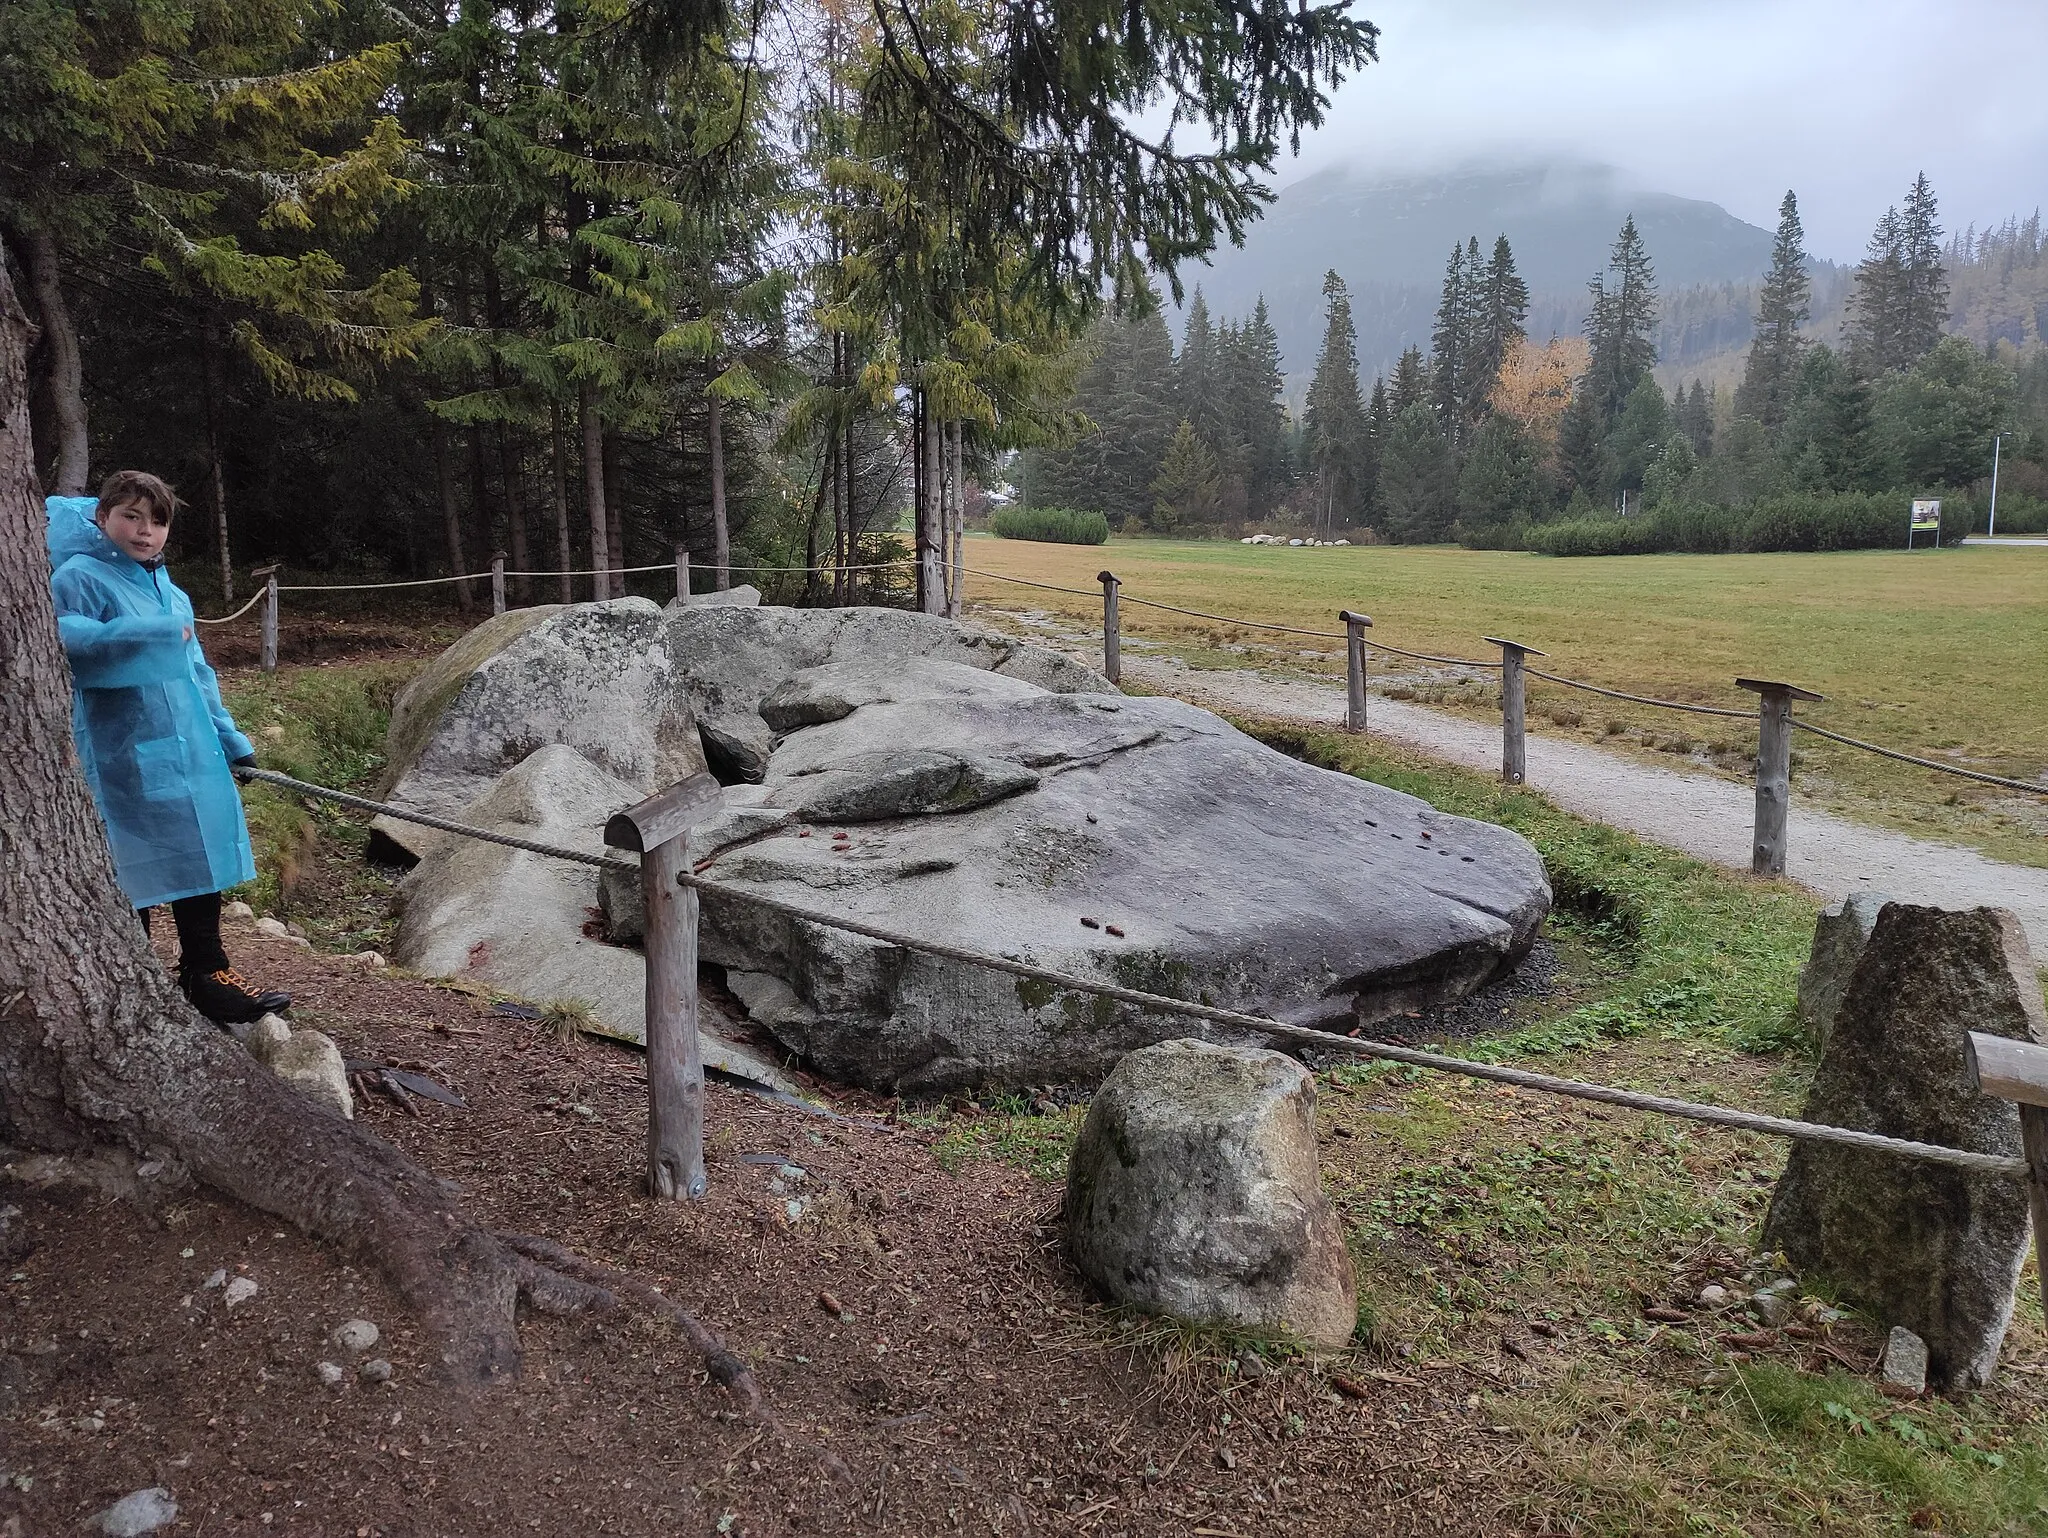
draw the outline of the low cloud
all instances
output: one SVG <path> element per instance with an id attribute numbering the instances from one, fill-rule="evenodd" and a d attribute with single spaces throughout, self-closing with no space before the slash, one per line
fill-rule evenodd
<path id="1" fill-rule="evenodd" d="M 1324 165 L 1346 162 L 1390 170 L 1417 170 L 1481 160 L 1518 163 L 1559 158 L 1609 164 L 1654 189 L 1716 201 L 1744 219 L 1769 228 L 1787 186 L 1798 192 L 1812 252 L 1841 261 L 1856 260 L 1878 215 L 1925 169 L 1940 196 L 1945 226 L 1983 223 L 2048 204 L 2048 99 L 2038 75 L 2048 51 L 2048 4 L 2031 0 L 1569 0 L 1540 5 L 1505 0 L 1360 0 L 1358 9 L 1382 27 L 1381 61 L 1344 85 L 1325 125 L 1278 174 L 1281 185 Z"/>

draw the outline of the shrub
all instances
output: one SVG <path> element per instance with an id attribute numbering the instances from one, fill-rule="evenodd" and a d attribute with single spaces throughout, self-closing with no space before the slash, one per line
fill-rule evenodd
<path id="1" fill-rule="evenodd" d="M 1105 515 L 1099 511 L 1059 508 L 1007 507 L 993 511 L 989 521 L 990 531 L 999 538 L 1083 545 L 1099 545 L 1108 541 L 1109 529 Z"/>
<path id="2" fill-rule="evenodd" d="M 1741 553 L 1783 551 L 1829 551 L 1906 546 L 1909 491 L 1876 493 L 1781 494 L 1742 508 L 1694 502 L 1663 505 L 1633 519 L 1588 515 L 1526 528 L 1526 549 L 1560 557 L 1657 553 Z M 1969 498 L 1951 494 L 1943 499 L 1944 536 L 1953 542 L 1979 518 Z"/>

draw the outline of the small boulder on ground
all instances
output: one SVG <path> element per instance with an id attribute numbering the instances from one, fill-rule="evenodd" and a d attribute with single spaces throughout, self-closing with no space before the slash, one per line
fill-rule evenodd
<path id="1" fill-rule="evenodd" d="M 179 1506 L 165 1487 L 149 1487 L 132 1492 L 110 1507 L 87 1519 L 86 1527 L 109 1538 L 141 1538 L 175 1523 Z"/>
<path id="2" fill-rule="evenodd" d="M 1285 1330 L 1332 1350 L 1348 1342 L 1356 1323 L 1356 1280 L 1339 1221 L 1322 1194 L 1319 1172 L 1313 1077 L 1300 1064 L 1277 1052 L 1181 1039 L 1126 1054 L 1094 1097 L 1070 1160 L 1065 1213 L 1069 1251 L 1084 1276 L 1110 1300 L 1210 1326 Z"/>
<path id="3" fill-rule="evenodd" d="M 294 1030 L 278 1016 L 266 1014 L 248 1028 L 241 1038 L 252 1055 L 311 1099 L 335 1108 L 344 1118 L 353 1119 L 353 1100 L 344 1060 L 334 1041 L 323 1033 L 309 1028 Z"/>
<path id="4" fill-rule="evenodd" d="M 2017 1107 L 1978 1093 L 1968 1066 L 1966 1037 L 1971 1031 L 2048 1044 L 2048 1014 L 2021 923 L 2009 910 L 1985 908 L 1952 911 L 1893 902 L 1883 905 L 1837 1008 L 1803 1113 L 1806 1120 L 2011 1158 L 2023 1156 Z M 2028 1197 L 2022 1182 L 1927 1162 L 1824 1144 L 1798 1143 L 1775 1193 L 1762 1237 L 1765 1248 L 1782 1252 L 1803 1278 L 1826 1278 L 1885 1327 L 1903 1327 L 1926 1342 L 1929 1386 L 1940 1392 L 1981 1386 L 1991 1378 L 2007 1327 L 2029 1235 Z"/>
<path id="5" fill-rule="evenodd" d="M 1877 892 L 1858 892 L 1826 907 L 1818 917 L 1810 954 L 1800 973 L 1797 997 L 1797 1014 L 1816 1046 L 1824 1046 L 1829 1029 L 1855 966 L 1867 944 L 1881 908 L 1893 899 Z"/>

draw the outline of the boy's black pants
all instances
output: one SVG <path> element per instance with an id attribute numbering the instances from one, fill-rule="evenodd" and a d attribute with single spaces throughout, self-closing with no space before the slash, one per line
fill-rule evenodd
<path id="1" fill-rule="evenodd" d="M 169 904 L 179 940 L 181 970 L 207 974 L 230 967 L 219 929 L 223 897 L 215 891 L 176 900 Z M 152 908 L 137 909 L 146 934 L 150 928 Z"/>

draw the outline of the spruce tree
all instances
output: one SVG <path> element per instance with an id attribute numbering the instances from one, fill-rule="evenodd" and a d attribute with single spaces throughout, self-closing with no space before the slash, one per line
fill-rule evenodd
<path id="1" fill-rule="evenodd" d="M 1713 417 L 1711 404 L 1702 382 L 1696 378 L 1689 391 L 1674 401 L 1674 419 L 1677 426 L 1687 439 L 1696 457 L 1703 460 L 1712 453 Z"/>
<path id="2" fill-rule="evenodd" d="M 1900 248 L 1901 264 L 1897 327 L 1899 356 L 1908 366 L 1929 354 L 1947 331 L 1949 286 L 1944 264 L 1936 198 L 1924 171 L 1918 175 L 1903 204 Z"/>
<path id="3" fill-rule="evenodd" d="M 1641 491 L 1646 472 L 1673 431 L 1670 409 L 1655 379 L 1646 373 L 1632 391 L 1601 445 L 1605 465 L 1604 484 L 1609 491 Z"/>
<path id="4" fill-rule="evenodd" d="M 1429 367 L 1418 348 L 1411 345 L 1400 354 L 1387 392 L 1390 419 L 1412 405 L 1429 403 L 1432 395 Z"/>
<path id="5" fill-rule="evenodd" d="M 1878 222 L 1862 262 L 1857 268 L 1851 304 L 1850 350 L 1857 364 L 1871 374 L 1905 369 L 1932 350 L 1947 329 L 1949 288 L 1941 244 L 1936 199 L 1923 172 L 1909 191 L 1903 207 L 1888 208 Z"/>
<path id="6" fill-rule="evenodd" d="M 1474 338 L 1475 361 L 1468 370 L 1470 378 L 1464 404 L 1468 421 L 1477 422 L 1488 414 L 1488 402 L 1507 358 L 1525 338 L 1530 295 L 1526 283 L 1518 276 L 1510 243 L 1504 234 L 1498 236 L 1482 279 Z"/>
<path id="7" fill-rule="evenodd" d="M 1755 336 L 1746 361 L 1744 377 L 1736 396 L 1736 411 L 1754 418 L 1774 433 L 1783 423 L 1803 344 L 1798 330 L 1808 317 L 1811 287 L 1803 244 L 1803 230 L 1794 193 L 1788 189 L 1783 199 L 1769 267 L 1759 297 Z"/>
<path id="8" fill-rule="evenodd" d="M 1317 483 L 1317 522 L 1325 530 L 1356 523 L 1365 513 L 1363 466 L 1365 426 L 1356 362 L 1355 335 L 1348 290 L 1334 268 L 1326 273 L 1322 288 L 1326 304 L 1326 328 L 1316 368 L 1305 402 L 1305 436 L 1308 461 Z"/>
<path id="9" fill-rule="evenodd" d="M 1657 294 L 1653 266 L 1631 216 L 1626 219 L 1611 252 L 1608 268 L 1589 283 L 1592 301 L 1585 328 L 1590 352 L 1588 371 L 1582 389 L 1589 393 L 1595 420 L 1602 434 L 1615 423 L 1636 386 L 1647 376 L 1656 359 Z"/>
<path id="10" fill-rule="evenodd" d="M 1265 518 L 1280 502 L 1291 480 L 1287 414 L 1281 398 L 1283 387 L 1280 345 L 1263 297 L 1259 298 L 1251 318 L 1235 333 L 1235 343 L 1226 365 L 1226 399 L 1241 447 L 1248 515 Z"/>
<path id="11" fill-rule="evenodd" d="M 1154 502 L 1145 523 L 1154 532 L 1162 534 L 1199 534 L 1217 520 L 1223 483 L 1216 457 L 1185 417 L 1178 424 L 1168 444 L 1150 489 Z"/>
<path id="12" fill-rule="evenodd" d="M 1558 421 L 1556 452 L 1560 491 L 1568 497 L 1580 493 L 1596 499 L 1602 495 L 1604 486 L 1604 466 L 1601 450 L 1603 430 L 1591 392 L 1582 378 Z"/>
<path id="13" fill-rule="evenodd" d="M 1417 402 L 1398 412 L 1392 420 L 1382 449 L 1378 493 L 1377 526 L 1390 540 L 1407 543 L 1437 542 L 1450 538 L 1455 518 L 1454 467 L 1448 443 L 1441 433 L 1435 413 L 1427 403 Z"/>
<path id="14" fill-rule="evenodd" d="M 1788 398 L 1786 418 L 1778 437 L 1777 450 L 1786 480 L 1797 489 L 1814 492 L 1879 490 L 1887 476 L 1873 436 L 1873 398 L 1868 379 L 1832 349 L 1822 344 L 1807 349 Z"/>
<path id="15" fill-rule="evenodd" d="M 1432 400 L 1440 426 L 1455 450 L 1463 437 L 1465 400 L 1469 392 L 1467 374 L 1473 358 L 1474 292 L 1480 276 L 1468 266 L 1465 249 L 1454 242 L 1446 266 L 1432 336 L 1430 379 Z"/>
<path id="16" fill-rule="evenodd" d="M 1458 477 L 1458 526 L 1467 537 L 1535 517 L 1540 499 L 1540 487 L 1533 448 L 1527 429 L 1512 417 L 1491 414 L 1477 430 Z"/>

